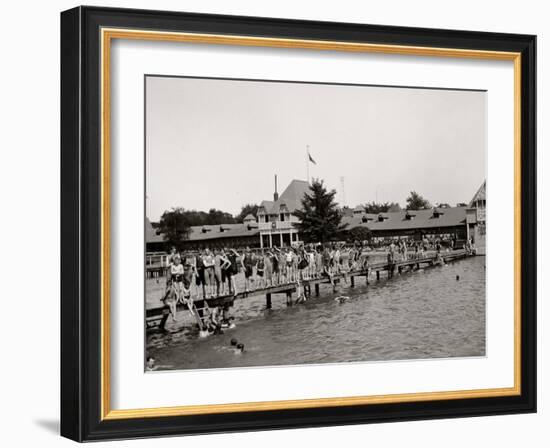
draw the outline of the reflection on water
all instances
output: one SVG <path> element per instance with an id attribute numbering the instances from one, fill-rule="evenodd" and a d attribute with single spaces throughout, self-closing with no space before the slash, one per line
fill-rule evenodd
<path id="1" fill-rule="evenodd" d="M 321 295 L 303 304 L 287 307 L 284 295 L 273 295 L 273 309 L 265 311 L 265 296 L 260 296 L 237 300 L 232 310 L 237 326 L 220 335 L 199 339 L 193 329 L 173 329 L 169 335 L 153 334 L 147 335 L 147 355 L 155 356 L 157 364 L 173 369 L 213 368 L 389 360 L 452 357 L 485 356 L 485 257 L 474 257 L 455 262 L 443 267 L 430 268 L 414 273 L 406 273 L 389 280 L 372 281 L 368 288 L 364 283 L 364 278 L 357 279 L 355 288 L 343 285 L 335 295 L 330 286 L 321 285 Z M 245 353 L 236 356 L 229 346 L 232 337 L 245 344 Z M 340 294 L 350 296 L 349 300 L 341 304 L 333 299 Z"/>

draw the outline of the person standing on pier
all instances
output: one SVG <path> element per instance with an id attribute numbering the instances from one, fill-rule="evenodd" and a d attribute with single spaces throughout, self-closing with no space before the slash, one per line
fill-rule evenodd
<path id="1" fill-rule="evenodd" d="M 205 268 L 202 255 L 199 251 L 195 256 L 194 262 L 195 276 L 197 291 L 197 297 L 206 298 L 205 277 Z M 202 290 L 202 296 L 198 293 Z"/>
<path id="2" fill-rule="evenodd" d="M 278 283 L 281 284 L 285 283 L 286 265 L 286 255 L 282 250 L 278 249 L 277 248 L 277 252 L 279 263 L 279 274 Z"/>
<path id="3" fill-rule="evenodd" d="M 229 293 L 233 295 L 234 297 L 237 296 L 236 277 L 239 271 L 238 262 L 239 254 L 234 249 L 230 249 L 227 254 L 227 258 L 230 262 L 230 266 L 226 270 L 227 279 L 229 286 Z"/>
<path id="4" fill-rule="evenodd" d="M 231 266 L 231 262 L 228 256 L 227 249 L 222 249 L 220 253 L 220 260 L 221 264 L 220 268 L 221 272 L 221 283 L 222 287 L 221 291 L 221 295 L 226 295 L 230 294 L 231 290 L 231 274 L 230 270 Z"/>
<path id="5" fill-rule="evenodd" d="M 271 261 L 272 269 L 272 285 L 275 285 L 274 286 L 279 284 L 280 274 L 280 267 L 279 258 L 275 247 L 273 252 L 269 252 Z"/>
<path id="6" fill-rule="evenodd" d="M 293 281 L 293 277 L 294 277 L 293 273 L 294 259 L 294 254 L 291 248 L 289 248 L 286 253 L 285 257 L 285 261 L 286 281 L 289 282 L 289 283 Z"/>
<path id="7" fill-rule="evenodd" d="M 315 254 L 315 274 L 316 278 L 320 278 L 322 276 L 323 272 L 323 261 L 322 246 L 318 246 L 316 249 Z"/>
<path id="8" fill-rule="evenodd" d="M 213 295 L 215 294 L 216 297 L 220 296 L 222 289 L 222 272 L 221 268 L 222 264 L 222 257 L 220 249 L 216 249 L 214 253 L 214 273 L 215 287 L 215 291 L 213 291 Z"/>
<path id="9" fill-rule="evenodd" d="M 272 255 L 270 251 L 269 251 L 264 255 L 265 273 L 265 281 L 266 287 L 270 287 L 273 286 L 273 274 Z"/>
<path id="10" fill-rule="evenodd" d="M 209 298 L 214 295 L 215 283 L 215 265 L 214 257 L 211 251 L 207 248 L 204 253 L 202 257 L 204 268 L 204 275 L 206 291 L 206 295 L 205 298 Z"/>
<path id="11" fill-rule="evenodd" d="M 265 287 L 266 282 L 265 275 L 265 257 L 262 249 L 262 251 L 257 257 L 255 265 L 256 267 L 256 271 L 257 283 L 256 287 L 257 289 L 261 289 Z"/>
<path id="12" fill-rule="evenodd" d="M 253 273 L 255 263 L 254 256 L 249 247 L 247 247 L 244 255 L 241 260 L 241 264 L 244 272 L 245 278 L 245 291 L 246 293 L 250 292 L 251 288 L 251 284 L 254 282 Z"/>

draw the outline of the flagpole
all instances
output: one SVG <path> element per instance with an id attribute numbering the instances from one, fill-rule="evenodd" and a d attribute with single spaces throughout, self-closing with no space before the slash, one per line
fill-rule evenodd
<path id="1" fill-rule="evenodd" d="M 310 183 L 309 170 L 309 145 L 306 145 L 306 157 L 307 175 L 307 180 L 308 184 Z"/>

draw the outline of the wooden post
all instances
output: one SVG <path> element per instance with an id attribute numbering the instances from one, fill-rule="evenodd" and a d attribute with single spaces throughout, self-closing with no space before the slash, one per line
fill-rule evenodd
<path id="1" fill-rule="evenodd" d="M 289 291 L 286 291 L 286 302 L 287 306 L 291 306 L 292 304 L 292 294 L 291 290 L 287 290 Z"/>
<path id="2" fill-rule="evenodd" d="M 350 279 L 351 287 L 354 287 L 355 285 L 354 276 L 351 276 Z"/>
<path id="3" fill-rule="evenodd" d="M 398 273 L 401 274 L 402 272 L 402 266 L 398 266 Z"/>
<path id="4" fill-rule="evenodd" d="M 266 296 L 266 309 L 271 309 L 272 307 L 271 293 L 267 293 Z"/>
<path id="5" fill-rule="evenodd" d="M 320 293 L 319 283 L 315 283 L 315 294 L 317 297 L 321 294 Z"/>
<path id="6" fill-rule="evenodd" d="M 376 272 L 376 276 L 377 280 L 380 280 L 380 272 L 378 269 Z"/>

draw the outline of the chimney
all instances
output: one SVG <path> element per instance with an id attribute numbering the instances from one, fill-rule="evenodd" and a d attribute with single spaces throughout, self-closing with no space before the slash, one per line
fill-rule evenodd
<path id="1" fill-rule="evenodd" d="M 275 187 L 274 196 L 273 194 L 274 201 L 277 201 L 279 197 L 277 190 L 277 176 L 276 173 L 274 178 L 275 180 Z"/>

